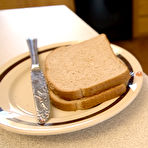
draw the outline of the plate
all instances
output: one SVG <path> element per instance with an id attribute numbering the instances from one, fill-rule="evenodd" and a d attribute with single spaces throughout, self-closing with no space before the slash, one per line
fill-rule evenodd
<path id="1" fill-rule="evenodd" d="M 126 93 L 121 96 L 105 102 L 97 106 L 87 110 L 69 111 L 63 111 L 58 109 L 51 105 L 51 118 L 44 126 L 38 125 L 36 120 L 34 103 L 32 93 L 30 74 L 30 69 L 31 61 L 28 53 L 23 54 L 13 59 L 0 68 L 0 99 L 1 97 L 0 104 L 0 126 L 5 129 L 9 131 L 21 134 L 32 135 L 53 135 L 72 132 L 93 126 L 106 120 L 114 116 L 120 112 L 124 109 L 135 99 L 139 92 L 142 86 L 143 78 L 143 74 L 141 66 L 135 57 L 130 53 L 124 49 L 118 46 L 111 44 L 112 48 L 114 52 L 128 67 L 130 71 L 131 77 L 127 89 Z M 63 43 L 58 45 L 47 46 L 39 49 L 39 55 L 41 66 L 44 72 L 44 66 L 43 64 L 46 57 L 49 52 L 61 46 L 68 46 L 74 43 Z"/>

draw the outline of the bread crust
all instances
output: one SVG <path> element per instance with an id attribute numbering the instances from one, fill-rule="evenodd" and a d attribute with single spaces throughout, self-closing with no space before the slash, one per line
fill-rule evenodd
<path id="1" fill-rule="evenodd" d="M 92 95 L 100 93 L 105 90 L 110 89 L 108 88 L 114 87 L 121 84 L 125 83 L 127 84 L 129 80 L 130 76 L 128 69 L 125 71 L 125 72 L 112 79 L 110 79 L 102 83 L 100 83 L 91 87 L 82 89 L 83 93 L 83 96 L 88 97 L 88 96 L 92 96 Z"/>
<path id="2" fill-rule="evenodd" d="M 71 91 L 67 91 L 69 92 L 60 89 L 60 88 L 55 87 L 57 86 L 51 87 L 52 86 L 53 86 L 51 82 L 51 81 L 46 80 L 48 81 L 49 90 L 51 90 L 55 94 L 66 100 L 70 101 L 71 100 L 77 100 L 81 98 L 86 97 L 92 96 L 110 88 L 124 83 L 125 84 L 127 84 L 131 76 L 130 76 L 128 68 L 126 71 L 117 77 L 114 78 L 98 84 L 90 87 L 77 90 Z"/>
<path id="3" fill-rule="evenodd" d="M 112 54 L 117 61 L 121 65 L 126 69 L 121 73 L 114 77 L 112 77 L 109 79 L 100 83 L 95 84 L 90 86 L 87 86 L 82 88 L 74 89 L 67 90 L 60 87 L 54 82 L 49 73 L 50 69 L 48 65 L 48 60 L 50 57 L 50 55 L 49 54 L 46 58 L 45 65 L 45 74 L 48 84 L 49 89 L 57 95 L 66 100 L 77 100 L 81 98 L 86 97 L 92 96 L 110 88 L 121 84 L 123 83 L 127 83 L 130 78 L 130 74 L 128 69 L 121 60 L 117 57 L 116 57 L 111 48 L 109 45 L 110 50 L 112 53 Z M 104 34 L 102 34 L 98 36 L 100 36 L 106 39 L 107 44 L 109 44 L 109 42 Z"/>
<path id="4" fill-rule="evenodd" d="M 104 91 L 100 93 L 90 97 L 84 97 L 78 100 L 75 100 L 69 101 L 59 97 L 59 96 L 55 94 L 51 91 L 50 92 L 51 103 L 56 107 L 59 109 L 66 111 L 72 111 L 88 109 L 93 107 L 101 103 L 106 101 L 117 97 L 124 93 L 126 90 L 126 86 L 125 84 L 121 84 L 119 85 Z"/>

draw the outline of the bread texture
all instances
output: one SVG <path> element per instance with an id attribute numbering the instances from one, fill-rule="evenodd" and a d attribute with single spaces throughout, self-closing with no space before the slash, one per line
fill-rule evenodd
<path id="1" fill-rule="evenodd" d="M 84 97 L 78 100 L 76 100 L 68 101 L 62 98 L 61 98 L 57 95 L 55 95 L 51 90 L 50 92 L 50 96 L 52 104 L 56 107 L 62 110 L 67 111 L 72 111 L 88 109 L 93 107 L 101 103 L 114 98 L 119 96 L 125 92 L 126 90 L 126 86 L 125 84 L 121 84 L 119 85 L 104 91 L 96 95 L 89 97 Z"/>
<path id="2" fill-rule="evenodd" d="M 50 52 L 46 58 L 45 63 L 45 73 L 49 88 L 55 95 L 66 100 L 75 100 L 86 97 L 93 96 L 102 92 L 105 90 L 112 88 L 121 84 L 127 83 L 130 77 L 129 71 L 127 67 L 113 52 L 110 46 L 110 44 L 105 34 L 101 34 L 96 37 L 91 39 L 71 46 L 59 48 Z M 51 97 L 54 98 L 56 97 Z"/>

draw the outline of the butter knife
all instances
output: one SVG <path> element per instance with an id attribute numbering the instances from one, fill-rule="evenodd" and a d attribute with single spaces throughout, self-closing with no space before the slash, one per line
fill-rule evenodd
<path id="1" fill-rule="evenodd" d="M 37 120 L 39 124 L 43 124 L 48 121 L 48 120 L 50 116 L 50 101 L 48 89 L 43 73 L 40 68 L 39 63 L 38 55 L 37 44 L 37 39 L 27 39 L 27 42 L 29 49 L 32 62 L 31 70 L 31 74 L 32 86 L 33 94 L 36 110 Z"/>

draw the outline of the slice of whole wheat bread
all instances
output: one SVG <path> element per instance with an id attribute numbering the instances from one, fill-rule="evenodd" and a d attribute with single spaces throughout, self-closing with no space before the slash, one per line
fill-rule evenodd
<path id="1" fill-rule="evenodd" d="M 78 100 L 74 100 L 70 101 L 60 98 L 57 94 L 56 96 L 52 91 L 50 91 L 50 95 L 51 103 L 56 107 L 62 110 L 67 111 L 72 111 L 88 109 L 93 107 L 101 103 L 106 101 L 117 97 L 124 93 L 126 90 L 126 86 L 125 84 L 121 84 L 119 85 L 104 91 L 96 95 L 89 97 L 84 97 Z"/>
<path id="2" fill-rule="evenodd" d="M 46 58 L 45 65 L 45 73 L 48 83 L 49 88 L 57 95 L 67 100 L 73 100 L 89 96 L 92 96 L 110 88 L 127 82 L 130 77 L 129 71 L 125 64 L 114 54 L 110 46 L 110 44 L 107 38 L 103 33 L 94 38 L 74 45 L 66 47 L 62 47 L 57 49 L 50 52 Z"/>

